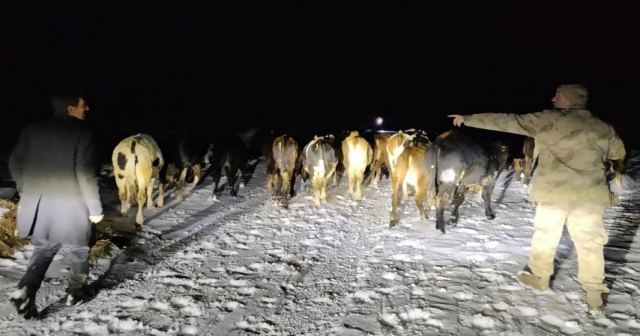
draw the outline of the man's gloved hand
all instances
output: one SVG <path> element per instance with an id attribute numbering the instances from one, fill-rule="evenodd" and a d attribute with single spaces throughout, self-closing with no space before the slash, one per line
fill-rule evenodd
<path id="1" fill-rule="evenodd" d="M 448 115 L 448 117 L 454 118 L 453 123 L 454 125 L 459 127 L 460 126 L 464 123 L 464 116 L 460 115 L 455 115 L 456 114 L 452 115 Z"/>
<path id="2" fill-rule="evenodd" d="M 105 214 L 101 214 L 97 216 L 89 216 L 90 221 L 95 224 L 99 222 L 103 219 L 104 215 Z"/>

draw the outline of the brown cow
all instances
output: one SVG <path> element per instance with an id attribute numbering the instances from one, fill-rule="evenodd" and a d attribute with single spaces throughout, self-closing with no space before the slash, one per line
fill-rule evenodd
<path id="1" fill-rule="evenodd" d="M 427 219 L 428 217 L 424 208 L 424 198 L 426 195 L 429 199 L 429 204 L 435 204 L 435 178 L 432 163 L 427 160 L 425 153 L 432 146 L 419 143 L 414 143 L 407 146 L 397 158 L 397 163 L 394 174 L 392 176 L 392 209 L 390 221 L 390 227 L 396 226 L 399 220 L 397 213 L 397 209 L 399 201 L 398 193 L 400 188 L 403 183 L 407 183 L 415 186 L 416 192 L 415 201 L 420 213 L 421 219 Z"/>
<path id="2" fill-rule="evenodd" d="M 526 137 L 524 143 L 522 152 L 525 158 L 518 158 L 514 159 L 514 165 L 515 175 L 516 181 L 520 182 L 520 176 L 524 167 L 524 173 L 525 177 L 524 184 L 527 185 L 530 183 L 532 170 L 534 161 L 537 158 L 538 154 L 536 150 L 534 138 L 530 137 Z"/>
<path id="3" fill-rule="evenodd" d="M 389 156 L 387 150 L 387 143 L 390 137 L 390 134 L 377 134 L 374 136 L 375 146 L 374 151 L 372 168 L 373 176 L 372 181 L 375 182 L 379 181 L 382 171 L 382 165 L 384 164 L 390 175 L 389 160 Z"/>
<path id="4" fill-rule="evenodd" d="M 283 135 L 275 139 L 272 147 L 274 168 L 269 177 L 267 188 L 273 190 L 273 196 L 277 199 L 281 199 L 284 209 L 288 208 L 288 197 L 292 190 L 295 180 L 295 175 L 299 168 L 299 149 L 297 143 L 291 136 Z"/>
<path id="5" fill-rule="evenodd" d="M 419 143 L 426 146 L 429 142 L 425 132 L 420 130 L 410 129 L 405 131 L 400 131 L 389 138 L 387 144 L 388 159 L 390 175 L 393 176 L 399 155 L 404 151 L 406 143 Z M 408 199 L 408 192 L 407 183 L 402 182 L 403 192 L 403 201 Z"/>
<path id="6" fill-rule="evenodd" d="M 353 131 L 342 143 L 343 162 L 349 181 L 349 194 L 353 196 L 355 186 L 355 201 L 362 201 L 362 195 L 361 186 L 364 179 L 364 173 L 367 167 L 372 162 L 373 156 L 373 151 L 370 145 L 364 138 L 360 137 L 358 131 Z"/>
<path id="7" fill-rule="evenodd" d="M 159 147 L 153 138 L 146 134 L 137 134 L 121 141 L 115 148 L 112 154 L 112 159 L 118 192 L 121 203 L 121 215 L 125 216 L 133 201 L 137 200 L 138 206 L 138 210 L 136 220 L 136 225 L 143 225 L 144 220 L 142 209 L 146 200 L 148 209 L 153 209 L 154 205 L 152 199 L 152 194 L 154 182 L 164 165 L 164 160 Z"/>

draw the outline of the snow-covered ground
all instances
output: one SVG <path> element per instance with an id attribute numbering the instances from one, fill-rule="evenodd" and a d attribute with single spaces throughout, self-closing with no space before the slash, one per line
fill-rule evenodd
<path id="1" fill-rule="evenodd" d="M 76 307 L 64 307 L 64 261 L 58 259 L 38 298 L 39 309 L 49 307 L 43 321 L 26 321 L 16 315 L 7 300 L 0 300 L 0 329 L 3 335 L 105 335 L 110 333 L 132 335 L 235 335 L 258 334 L 289 335 L 532 335 L 560 334 L 574 335 L 640 335 L 640 243 L 635 240 L 640 219 L 639 175 L 640 157 L 635 152 L 620 194 L 621 206 L 608 209 L 605 220 L 611 239 L 606 251 L 608 280 L 612 290 L 604 316 L 595 319 L 587 316 L 582 291 L 576 280 L 577 268 L 575 250 L 566 230 L 557 254 L 557 274 L 549 293 L 536 293 L 519 285 L 514 276 L 526 264 L 533 227 L 534 206 L 528 201 L 529 188 L 512 181 L 512 173 L 502 175 L 493 195 L 496 220 L 486 220 L 479 195 L 469 195 L 461 209 L 460 223 L 443 235 L 435 229 L 435 211 L 429 211 L 430 220 L 421 221 L 412 197 L 401 205 L 400 227 L 388 229 L 391 204 L 389 180 L 365 187 L 362 204 L 349 200 L 346 180 L 328 190 L 329 203 L 318 209 L 314 208 L 311 190 L 300 190 L 287 211 L 274 204 L 265 193 L 265 170 L 262 162 L 236 200 L 227 191 L 215 202 L 208 200 L 212 186 L 208 183 L 192 192 L 184 204 L 173 201 L 162 210 L 144 210 L 149 222 L 138 235 L 137 241 L 114 259 L 109 272 L 107 260 L 92 270 L 103 288 L 94 300 Z M 0 276 L 0 294 L 6 296 L 13 289 L 30 253 L 18 253 L 15 260 L 0 260 Z"/>

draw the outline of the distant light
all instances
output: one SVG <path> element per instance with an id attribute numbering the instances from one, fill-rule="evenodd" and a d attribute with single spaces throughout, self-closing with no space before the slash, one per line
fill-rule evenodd
<path id="1" fill-rule="evenodd" d="M 383 122 L 383 118 L 381 117 L 377 117 L 376 121 L 376 125 L 380 126 L 380 124 L 381 126 Z"/>

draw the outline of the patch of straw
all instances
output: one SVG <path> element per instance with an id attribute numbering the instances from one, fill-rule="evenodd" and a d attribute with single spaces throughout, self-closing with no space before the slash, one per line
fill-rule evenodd
<path id="1" fill-rule="evenodd" d="M 119 249 L 116 245 L 111 242 L 112 238 L 120 236 L 118 233 L 113 231 L 111 226 L 110 226 L 103 230 L 96 228 L 96 242 L 94 246 L 92 246 L 90 253 L 90 264 L 95 265 L 98 261 L 98 260 L 112 257 L 115 252 L 119 251 Z"/>
<path id="2" fill-rule="evenodd" d="M 0 218 L 0 257 L 12 257 L 16 251 L 21 250 L 25 245 L 29 243 L 29 239 L 23 238 L 22 239 L 17 237 L 17 225 L 16 220 L 18 208 L 17 204 L 8 200 L 0 200 L 0 211 L 4 212 Z"/>

